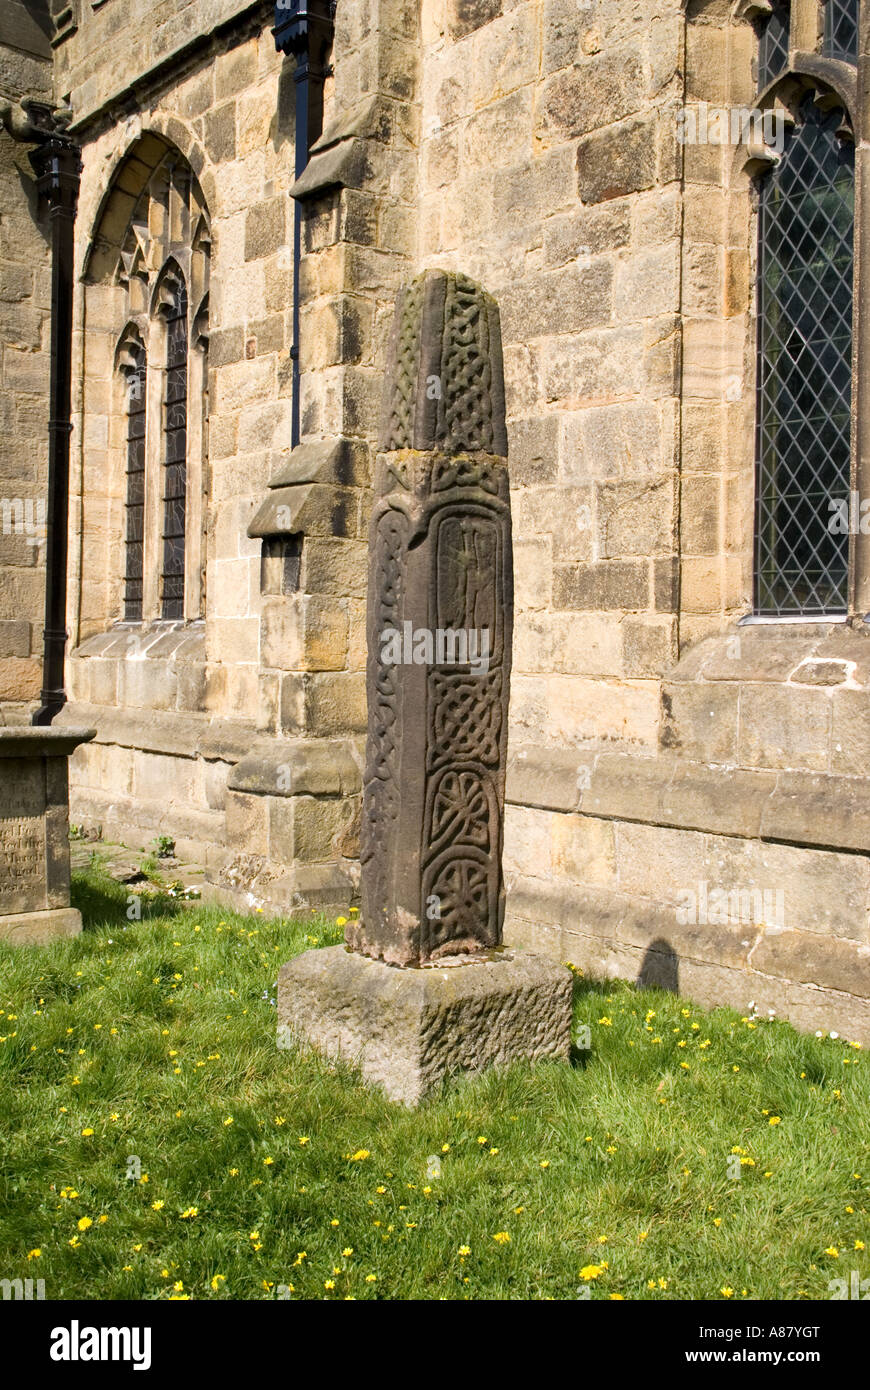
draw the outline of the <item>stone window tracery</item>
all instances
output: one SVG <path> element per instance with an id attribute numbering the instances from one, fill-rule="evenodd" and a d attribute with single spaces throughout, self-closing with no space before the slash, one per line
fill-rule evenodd
<path id="1" fill-rule="evenodd" d="M 129 622 L 192 620 L 203 616 L 205 560 L 204 531 L 206 485 L 208 297 L 210 234 L 208 214 L 194 174 L 178 152 L 170 150 L 156 167 L 136 201 L 117 259 L 113 282 L 125 290 L 128 324 L 119 342 L 115 360 L 125 379 L 128 424 L 123 575 L 123 619 Z M 141 393 L 134 407 L 130 391 Z"/>

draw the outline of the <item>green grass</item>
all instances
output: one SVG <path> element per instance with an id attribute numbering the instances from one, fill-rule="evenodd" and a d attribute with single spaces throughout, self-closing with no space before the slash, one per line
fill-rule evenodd
<path id="1" fill-rule="evenodd" d="M 340 940 L 342 928 L 317 918 L 303 924 L 170 904 L 146 907 L 142 922 L 126 922 L 126 890 L 93 868 L 76 879 L 76 899 L 88 922 L 80 939 L 41 950 L 0 948 L 0 1278 L 44 1278 L 46 1299 L 273 1298 L 292 1284 L 294 1298 L 575 1299 L 581 1286 L 592 1298 L 661 1299 L 753 1298 L 828 1299 L 830 1279 L 870 1276 L 868 1220 L 870 1073 L 866 1054 L 838 1040 L 799 1035 L 784 1023 L 752 1022 L 725 1008 L 709 1014 L 667 993 L 577 981 L 576 1020 L 590 1027 L 592 1046 L 570 1066 L 548 1063 L 456 1081 L 414 1114 L 362 1088 L 350 1070 L 332 1072 L 315 1058 L 276 1050 L 274 985 L 280 965 L 297 952 Z M 728 1178 L 727 1161 L 735 1147 L 742 1151 L 741 1179 Z M 127 1179 L 129 1154 L 141 1159 L 142 1181 Z M 440 1159 L 441 1176 L 426 1178 L 431 1155 Z"/>

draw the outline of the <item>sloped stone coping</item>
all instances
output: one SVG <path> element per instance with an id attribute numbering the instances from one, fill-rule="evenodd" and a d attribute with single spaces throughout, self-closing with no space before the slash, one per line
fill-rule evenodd
<path id="1" fill-rule="evenodd" d="M 793 771 L 758 770 L 696 762 L 670 755 L 603 753 L 528 745 L 519 747 L 509 758 L 506 799 L 509 804 L 589 816 L 765 840 L 777 840 L 821 848 L 847 849 L 870 853 L 870 782 L 866 778 Z"/>
<path id="2" fill-rule="evenodd" d="M 158 658 L 182 661 L 202 661 L 205 656 L 205 627 L 202 621 L 192 623 L 172 622 L 138 623 L 123 623 L 85 639 L 71 654 L 71 660 L 86 658 L 130 658 L 131 642 L 135 644 L 137 659 Z"/>
<path id="3" fill-rule="evenodd" d="M 328 439 L 304 443 L 294 448 L 269 481 L 267 495 L 248 526 L 248 536 L 255 539 L 295 533 L 306 535 L 360 538 L 365 535 L 359 504 L 359 491 L 368 484 L 368 449 L 358 441 L 339 436 Z"/>

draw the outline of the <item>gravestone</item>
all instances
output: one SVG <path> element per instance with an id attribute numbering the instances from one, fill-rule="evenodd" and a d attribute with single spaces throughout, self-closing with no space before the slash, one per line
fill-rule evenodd
<path id="1" fill-rule="evenodd" d="M 504 909 L 502 853 L 513 613 L 511 524 L 502 352 L 496 301 L 464 275 L 428 270 L 399 293 L 390 345 L 370 529 L 367 640 L 368 733 L 361 846 L 362 916 L 347 929 L 347 946 L 308 953 L 284 967 L 279 978 L 279 1042 L 305 1041 L 331 1056 L 345 1056 L 394 1098 L 414 1105 L 448 1073 L 529 1056 L 567 1057 L 570 1047 L 571 973 L 547 958 L 506 951 L 501 944 Z"/>
<path id="2" fill-rule="evenodd" d="M 75 747 L 95 737 L 94 730 L 0 725 L 0 940 L 15 945 L 35 945 L 78 934 L 82 926 L 80 914 L 70 906 L 68 798 L 68 757 Z"/>

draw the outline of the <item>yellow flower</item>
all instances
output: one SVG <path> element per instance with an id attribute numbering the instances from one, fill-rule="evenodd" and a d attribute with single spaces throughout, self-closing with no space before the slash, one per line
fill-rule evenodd
<path id="1" fill-rule="evenodd" d="M 108 1216 L 105 1214 L 101 1214 L 98 1219 L 98 1224 L 106 1224 L 108 1221 Z"/>
<path id="2" fill-rule="evenodd" d="M 330 1222 L 331 1227 L 336 1227 L 340 1224 L 339 1219 L 334 1218 Z"/>
<path id="3" fill-rule="evenodd" d="M 78 1248 L 81 1243 L 78 1238 L 79 1237 L 75 1236 L 69 1240 L 68 1243 L 72 1248 Z"/>
<path id="4" fill-rule="evenodd" d="M 506 1244 L 511 1241 L 511 1237 L 508 1232 L 502 1231 L 494 1234 L 493 1238 L 496 1243 L 502 1244 Z"/>
<path id="5" fill-rule="evenodd" d="M 366 1276 L 366 1282 L 371 1283 L 376 1282 L 377 1276 L 371 1273 Z"/>
<path id="6" fill-rule="evenodd" d="M 346 1258 L 352 1256 L 353 1252 L 353 1247 L 347 1247 L 342 1250 L 342 1256 Z"/>
<path id="7" fill-rule="evenodd" d="M 542 1160 L 540 1164 L 541 1169 L 546 1170 L 550 1165 L 550 1160 Z"/>
<path id="8" fill-rule="evenodd" d="M 364 1149 L 360 1149 L 350 1156 L 350 1161 L 359 1162 L 363 1161 L 370 1156 L 370 1151 Z"/>
<path id="9" fill-rule="evenodd" d="M 81 1132 L 82 1136 L 86 1137 L 93 1136 L 94 1132 L 93 1128 L 87 1127 L 83 1128 Z"/>
<path id="10" fill-rule="evenodd" d="M 331 1290 L 335 1288 L 335 1280 L 326 1280 L 324 1283 L 324 1289 Z"/>
<path id="11" fill-rule="evenodd" d="M 458 1254 L 462 1257 L 468 1257 L 471 1253 L 471 1248 L 467 1245 L 463 1245 L 459 1247 Z"/>
<path id="12" fill-rule="evenodd" d="M 598 1022 L 600 1025 L 607 1026 L 612 1026 L 612 1020 L 608 1017 L 604 1016 L 599 1019 Z"/>
<path id="13" fill-rule="evenodd" d="M 648 1238 L 649 1231 L 643 1231 L 638 1234 L 638 1241 L 642 1242 Z"/>
<path id="14" fill-rule="evenodd" d="M 83 1232 L 90 1228 L 93 1224 L 92 1218 L 85 1216 L 80 1218 L 77 1224 L 79 1230 Z"/>
<path id="15" fill-rule="evenodd" d="M 265 1166 L 270 1166 L 274 1164 L 274 1159 L 271 1157 L 266 1157 L 263 1161 Z"/>
<path id="16" fill-rule="evenodd" d="M 493 1156 L 499 1154 L 499 1149 L 496 1147 L 490 1147 L 489 1152 L 490 1156 Z M 546 1165 L 541 1165 L 544 1166 Z"/>
<path id="17" fill-rule="evenodd" d="M 619 1293 L 611 1293 L 609 1296 L 610 1301 L 624 1301 L 624 1296 Z"/>
<path id="18" fill-rule="evenodd" d="M 726 1298 L 732 1297 L 734 1290 L 728 1286 L 724 1286 L 720 1289 L 720 1293 Z"/>
<path id="19" fill-rule="evenodd" d="M 310 1142 L 310 1138 L 307 1136 L 299 1136 L 299 1143 L 302 1147 L 306 1145 Z"/>
<path id="20" fill-rule="evenodd" d="M 180 1219 L 186 1219 L 195 1218 L 198 1214 L 198 1208 L 191 1206 L 180 1214 Z"/>
<path id="21" fill-rule="evenodd" d="M 343 926 L 347 924 L 348 919 L 342 916 L 340 916 L 335 919 L 336 925 Z"/>
<path id="22" fill-rule="evenodd" d="M 865 1243 L 859 1239 L 856 1239 L 854 1246 L 854 1248 L 856 1251 L 865 1249 Z"/>
<path id="23" fill-rule="evenodd" d="M 42 1253 L 41 1248 L 37 1247 L 28 1252 L 27 1260 L 36 1258 L 40 1258 Z"/>
<path id="24" fill-rule="evenodd" d="M 441 1152 L 445 1153 L 449 1152 L 450 1148 L 450 1143 L 446 1143 L 442 1145 Z"/>
<path id="25" fill-rule="evenodd" d="M 183 1281 L 178 1280 L 173 1286 L 174 1292 L 182 1292 L 184 1287 Z"/>
<path id="26" fill-rule="evenodd" d="M 604 1266 L 592 1264 L 584 1267 L 579 1271 L 579 1277 L 587 1282 L 593 1281 L 598 1279 L 604 1271 Z"/>
<path id="27" fill-rule="evenodd" d="M 839 1258 L 839 1252 L 838 1248 L 832 1245 L 827 1248 L 824 1253 L 834 1258 Z"/>
<path id="28" fill-rule="evenodd" d="M 776 1116 L 771 1116 L 769 1120 L 769 1125 L 773 1126 L 777 1125 L 781 1123 L 780 1117 Z"/>
<path id="29" fill-rule="evenodd" d="M 220 1274 L 216 1274 L 210 1281 L 211 1287 L 214 1291 L 218 1291 L 220 1282 L 225 1282 L 226 1277 Z"/>
<path id="30" fill-rule="evenodd" d="M 159 1199 L 160 1200 L 155 1200 L 152 1204 L 152 1208 L 156 1211 L 162 1210 L 165 1204 L 163 1200 Z"/>
<path id="31" fill-rule="evenodd" d="M 477 1141 L 479 1145 L 484 1145 L 488 1143 L 488 1139 L 484 1136 L 478 1136 Z"/>

